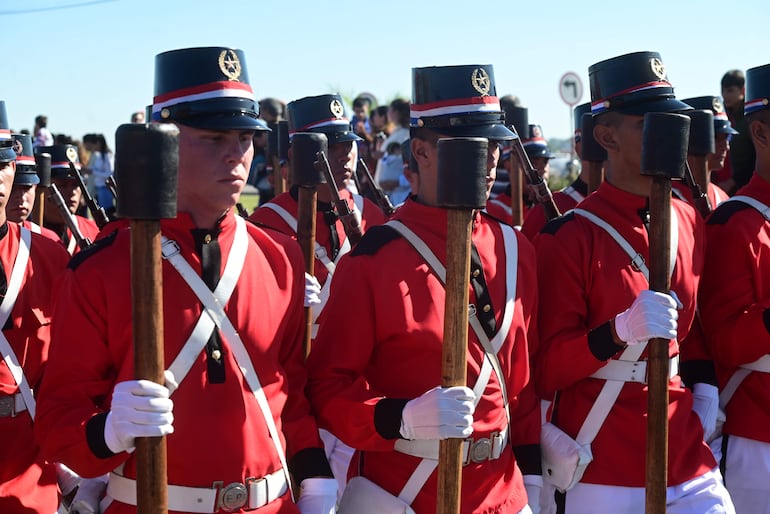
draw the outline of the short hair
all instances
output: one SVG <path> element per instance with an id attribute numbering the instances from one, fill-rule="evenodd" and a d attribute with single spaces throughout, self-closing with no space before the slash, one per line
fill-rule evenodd
<path id="1" fill-rule="evenodd" d="M 734 69 L 726 72 L 723 76 L 721 80 L 721 88 L 723 89 L 734 86 L 742 89 L 745 85 L 745 76 L 743 71 L 738 69 Z"/>
<path id="2" fill-rule="evenodd" d="M 382 105 L 374 109 L 373 113 L 379 116 L 387 118 L 388 108 L 388 106 Z"/>
<path id="3" fill-rule="evenodd" d="M 401 98 L 397 98 L 390 102 L 390 107 L 394 112 L 396 116 L 396 120 L 399 125 L 404 127 L 408 127 L 410 123 L 410 102 L 407 100 Z"/>
<path id="4" fill-rule="evenodd" d="M 367 96 L 359 96 L 354 99 L 353 103 L 353 107 L 356 108 L 367 106 L 371 107 L 372 103 L 371 98 Z"/>
<path id="5" fill-rule="evenodd" d="M 268 97 L 262 99 L 258 101 L 260 112 L 265 113 L 277 119 L 282 119 L 284 116 L 284 104 L 279 100 L 275 98 Z"/>
<path id="6" fill-rule="evenodd" d="M 523 107 L 519 97 L 514 95 L 509 94 L 499 98 L 501 109 L 504 111 L 514 107 Z"/>

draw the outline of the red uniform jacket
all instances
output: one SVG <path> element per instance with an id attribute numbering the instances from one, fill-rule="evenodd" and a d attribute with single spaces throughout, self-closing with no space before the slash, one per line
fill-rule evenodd
<path id="1" fill-rule="evenodd" d="M 683 181 L 672 181 L 672 193 L 678 198 L 685 201 L 694 207 L 695 205 L 693 194 L 688 185 Z M 720 187 L 713 183 L 709 183 L 707 194 L 712 210 L 716 208 L 721 203 L 729 198 L 728 194 Z"/>
<path id="2" fill-rule="evenodd" d="M 262 206 L 251 214 L 250 219 L 259 224 L 270 227 L 278 231 L 296 238 L 296 234 L 277 213 L 269 208 Z M 323 207 L 319 206 L 317 210 L 316 221 L 316 242 L 325 249 L 329 257 L 333 262 L 331 236 L 328 222 L 324 219 Z M 368 227 L 381 224 L 385 221 L 385 217 L 379 207 L 368 199 L 364 199 L 364 208 L 361 213 L 361 228 L 364 232 Z M 282 207 L 296 218 L 298 211 L 296 192 L 288 191 L 272 199 L 269 203 L 274 203 Z M 324 265 L 316 259 L 314 266 L 314 274 L 321 284 L 325 283 L 328 273 Z M 337 218 L 334 222 L 334 228 L 337 234 L 340 246 L 347 239 L 341 221 Z M 341 197 L 346 200 L 350 209 L 354 208 L 353 194 L 348 190 L 344 188 L 340 193 Z M 328 210 L 332 207 L 327 204 Z"/>
<path id="3" fill-rule="evenodd" d="M 36 391 L 40 383 L 48 356 L 50 337 L 50 329 L 55 285 L 66 267 L 69 257 L 60 244 L 33 232 L 31 240 L 30 257 L 16 302 L 3 332 L 18 359 L 30 386 Z M 55 468 L 43 459 L 33 433 L 33 422 L 27 409 L 13 417 L 0 417 L 0 436 L 3 442 L 0 446 L 0 513 L 30 512 L 52 514 L 58 507 L 58 488 Z M 6 223 L 7 233 L 0 237 L 0 258 L 5 275 L 5 281 L 9 280 L 19 247 L 20 229 L 16 223 Z M 19 389 L 5 362 L 0 360 L 0 395 L 15 395 Z"/>
<path id="4" fill-rule="evenodd" d="M 699 304 L 707 340 L 713 353 L 720 386 L 724 387 L 738 366 L 749 363 L 770 352 L 770 339 L 766 310 L 770 305 L 770 225 L 757 210 L 741 202 L 729 202 L 722 204 L 710 217 L 707 224 L 707 241 L 706 264 L 700 292 Z M 770 374 L 752 371 L 743 381 L 727 406 L 723 432 L 770 443 Z M 770 184 L 756 173 L 747 185 L 740 189 L 737 194 L 751 197 L 770 206 Z"/>
<path id="5" fill-rule="evenodd" d="M 320 424 L 349 445 L 363 452 L 361 474 L 397 496 L 421 459 L 394 451 L 403 404 L 441 383 L 441 359 L 445 291 L 443 285 L 412 246 L 388 227 L 377 227 L 369 231 L 353 252 L 341 261 L 320 330 L 308 362 L 310 379 L 308 391 Z M 533 394 L 522 400 L 518 397 L 530 377 L 527 345 L 530 328 L 534 329 L 537 292 L 534 252 L 527 239 L 517 233 L 519 253 L 515 312 L 510 332 L 498 354 L 511 400 L 511 441 L 531 442 L 532 424 L 520 422 L 538 407 Z M 519 468 L 510 447 L 505 449 L 500 459 L 463 467 L 462 513 L 519 512 L 527 502 Z M 501 224 L 480 213 L 474 220 L 473 239 L 479 254 L 498 329 L 506 297 L 506 270 Z M 446 249 L 446 211 L 409 200 L 393 215 L 416 233 L 445 265 Z M 494 373 L 474 413 L 474 439 L 505 428 L 506 420 L 499 383 Z M 467 386 L 474 386 L 484 354 L 476 335 L 469 329 Z M 436 475 L 435 471 L 411 506 L 419 513 L 436 512 Z M 391 412 L 378 402 L 390 400 Z M 395 429 L 384 436 L 385 425 Z M 470 302 L 478 303 L 471 288 Z M 354 456 L 353 471 L 359 461 Z"/>
<path id="6" fill-rule="evenodd" d="M 563 214 L 572 209 L 587 196 L 588 187 L 587 184 L 578 178 L 571 185 L 564 189 L 553 193 L 554 201 L 560 213 Z M 545 211 L 542 205 L 538 204 L 528 211 L 521 230 L 531 241 L 543 227 L 546 223 Z"/>
<path id="7" fill-rule="evenodd" d="M 103 431 L 93 434 L 98 418 L 108 410 L 114 383 L 134 379 L 131 318 L 129 230 L 124 229 L 103 237 L 92 249 L 73 260 L 65 277 L 52 329 L 54 339 L 46 378 L 41 389 L 36 428 L 39 441 L 49 459 L 64 463 L 83 476 L 98 476 L 125 462 L 124 476 L 136 477 L 135 455 L 123 452 L 114 456 L 103 443 Z M 304 283 L 302 257 L 298 247 L 279 234 L 267 235 L 264 230 L 248 223 L 249 246 L 243 269 L 226 311 L 247 349 L 267 397 L 291 467 L 312 467 L 311 457 L 323 456 L 322 446 L 303 391 L 306 383 L 302 344 Z M 246 477 L 262 477 L 282 468 L 259 407 L 223 337 L 224 383 L 208 382 L 206 354 L 202 351 L 185 379 L 173 394 L 175 432 L 168 437 L 168 484 L 209 488 L 216 481 L 243 483 Z M 178 354 L 201 313 L 201 303 L 170 263 L 162 262 L 165 355 L 166 368 Z M 202 273 L 191 230 L 195 228 L 189 215 L 182 213 L 174 220 L 161 221 L 162 233 L 179 244 L 182 254 L 197 273 Z M 235 217 L 231 210 L 220 222 L 218 239 L 223 270 L 234 239 Z M 264 507 L 260 512 L 298 512 L 287 494 Z M 114 501 L 108 513 L 135 512 L 135 508 Z"/>
<path id="8" fill-rule="evenodd" d="M 650 287 L 643 275 L 632 267 L 629 257 L 605 231 L 586 218 L 571 214 L 548 223 L 535 240 L 541 294 L 539 308 L 541 346 L 534 369 L 535 385 L 543 398 L 551 398 L 559 391 L 555 423 L 572 437 L 576 436 L 605 381 L 589 377 L 609 359 L 618 357 L 623 351 L 613 342 L 608 322 L 631 305 L 639 292 Z M 645 481 L 645 455 L 647 415 L 647 387 L 638 383 L 626 383 L 592 445 L 593 459 L 581 481 L 589 483 L 643 488 Z M 692 410 L 692 393 L 682 387 L 680 377 L 674 377 L 669 384 L 669 446 L 668 485 L 680 484 L 713 468 L 716 464 L 709 448 L 704 444 L 700 420 Z M 679 341 L 687 334 L 694 315 L 696 291 L 703 264 L 703 225 L 692 208 L 677 200 L 671 200 L 678 217 L 679 234 L 676 264 L 670 286 L 685 307 L 679 312 Z M 639 211 L 646 208 L 647 199 L 620 190 L 606 182 L 579 207 L 595 214 L 614 227 L 649 262 L 647 235 Z M 670 341 L 670 356 L 680 353 L 677 341 Z"/>
<path id="9" fill-rule="evenodd" d="M 47 228 L 38 225 L 34 223 L 29 220 L 26 220 L 21 223 L 21 225 L 33 232 L 43 235 L 43 236 L 56 242 L 61 243 L 61 240 L 57 234 L 53 231 Z"/>
<path id="10" fill-rule="evenodd" d="M 499 220 L 504 222 L 509 225 L 513 224 L 510 192 L 504 192 L 488 200 L 485 210 L 492 216 Z M 522 206 L 522 219 L 525 218 L 529 210 L 525 202 Z"/>

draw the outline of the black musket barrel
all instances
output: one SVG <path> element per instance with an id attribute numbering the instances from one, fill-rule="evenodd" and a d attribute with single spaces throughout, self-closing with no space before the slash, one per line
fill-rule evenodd
<path id="1" fill-rule="evenodd" d="M 509 180 L 511 195 L 512 225 L 520 227 L 523 223 L 524 213 L 523 197 L 524 179 L 524 172 L 523 167 L 518 158 L 514 158 L 514 152 L 511 148 Z M 505 124 L 513 130 L 517 135 L 522 134 L 526 134 L 529 126 L 528 111 L 527 107 L 511 106 L 505 107 Z"/>
<path id="2" fill-rule="evenodd" d="M 469 280 L 470 272 L 471 238 L 474 210 L 484 208 L 487 198 L 487 184 L 488 140 L 483 138 L 456 138 L 438 139 L 438 174 L 437 205 L 447 209 L 446 278 L 446 297 L 444 313 L 444 338 L 442 348 L 442 387 L 465 386 L 467 382 L 467 359 Z M 439 441 L 438 488 L 437 514 L 459 514 L 461 493 L 463 454 L 463 439 L 451 438 Z"/>
<path id="3" fill-rule="evenodd" d="M 33 218 L 38 225 L 42 227 L 44 224 L 44 210 L 46 191 L 51 185 L 51 154 L 46 153 L 35 154 L 36 166 L 36 171 L 40 181 L 37 187 L 36 198 L 34 209 Z"/>
<path id="4" fill-rule="evenodd" d="M 649 237 L 649 285 L 651 290 L 666 293 L 670 292 L 671 216 L 671 179 L 682 179 L 685 169 L 689 135 L 690 118 L 684 115 L 669 113 L 647 113 L 644 117 L 641 163 L 641 174 L 652 177 L 649 200 L 650 210 Z M 668 455 L 668 422 L 669 340 L 657 338 L 648 341 L 648 407 L 646 473 L 646 513 L 664 513 L 666 508 L 667 467 Z"/>
<path id="5" fill-rule="evenodd" d="M 160 219 L 176 217 L 179 132 L 174 124 L 123 124 L 116 130 L 116 172 L 121 186 L 118 191 L 117 210 L 119 217 L 130 219 L 130 255 L 134 358 L 135 375 L 137 379 L 149 380 L 161 384 L 165 383 L 164 372 L 166 365 L 164 360 L 162 265 Z M 137 512 L 144 514 L 167 514 L 167 458 L 165 437 L 136 438 L 136 451 L 137 481 L 136 486 Z"/>
<path id="6" fill-rule="evenodd" d="M 289 138 L 288 121 L 284 120 L 277 121 L 277 134 L 276 138 L 277 150 L 277 156 L 281 162 L 286 162 L 288 158 Z"/>

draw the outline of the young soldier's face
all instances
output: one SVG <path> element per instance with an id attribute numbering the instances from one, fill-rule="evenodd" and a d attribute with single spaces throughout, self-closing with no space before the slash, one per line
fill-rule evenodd
<path id="1" fill-rule="evenodd" d="M 179 124 L 178 210 L 194 214 L 199 213 L 204 214 L 206 219 L 212 217 L 217 218 L 235 205 L 246 182 L 253 157 L 253 130 L 232 130 L 220 131 L 194 128 Z"/>
<path id="2" fill-rule="evenodd" d="M 724 105 L 726 108 L 731 109 L 737 106 L 740 101 L 744 99 L 745 90 L 737 86 L 730 86 L 722 89 L 722 93 Z"/>
<path id="3" fill-rule="evenodd" d="M 341 189 L 345 187 L 343 182 L 351 178 L 356 168 L 357 160 L 357 144 L 353 141 L 343 142 L 330 145 L 328 152 L 328 158 L 331 171 L 337 185 Z"/>
<path id="4" fill-rule="evenodd" d="M 0 209 L 5 210 L 12 187 L 15 174 L 15 162 L 5 162 L 0 164 Z"/>
<path id="5" fill-rule="evenodd" d="M 26 220 L 29 216 L 35 201 L 36 185 L 13 185 L 6 208 L 6 213 L 8 220 L 16 223 L 20 223 Z"/>
<path id="6" fill-rule="evenodd" d="M 709 170 L 718 170 L 723 168 L 726 160 L 727 153 L 730 147 L 728 134 L 718 133 L 715 136 L 715 153 L 708 154 L 707 158 L 708 162 Z"/>

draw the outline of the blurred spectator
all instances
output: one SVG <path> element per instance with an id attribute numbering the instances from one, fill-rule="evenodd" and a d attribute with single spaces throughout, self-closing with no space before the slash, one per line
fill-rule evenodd
<path id="1" fill-rule="evenodd" d="M 84 145 L 90 152 L 90 157 L 87 166 L 93 178 L 93 183 L 97 202 L 105 211 L 112 218 L 114 214 L 115 206 L 114 198 L 110 190 L 106 184 L 106 180 L 112 176 L 114 167 L 114 159 L 113 154 L 109 147 L 103 134 L 92 134 L 89 139 L 84 138 Z"/>
<path id="2" fill-rule="evenodd" d="M 145 123 L 145 113 L 142 111 L 135 111 L 131 116 L 131 123 Z"/>
<path id="3" fill-rule="evenodd" d="M 38 115 L 35 120 L 33 147 L 44 146 L 49 146 L 54 144 L 53 136 L 47 126 L 47 116 L 43 115 Z"/>
<path id="4" fill-rule="evenodd" d="M 390 152 L 398 148 L 398 158 L 400 161 L 400 144 L 409 139 L 410 133 L 409 129 L 410 119 L 410 104 L 408 100 L 397 98 L 390 103 L 388 111 L 388 119 L 395 126 L 393 130 L 382 143 L 381 148 L 385 150 L 382 156 L 377 163 L 377 169 L 375 175 L 375 179 L 386 194 L 390 195 L 399 185 L 399 178 L 402 174 L 402 167 L 394 176 L 392 172 L 396 168 L 392 167 L 387 167 L 392 161 Z"/>
<path id="5" fill-rule="evenodd" d="M 259 117 L 269 123 L 274 123 L 280 120 L 284 119 L 285 105 L 282 101 L 271 97 L 266 97 L 258 101 L 259 107 Z"/>
<path id="6" fill-rule="evenodd" d="M 748 126 L 744 119 L 745 85 L 745 76 L 743 71 L 735 69 L 725 73 L 721 80 L 721 89 L 726 113 L 733 127 L 739 133 L 734 135 L 730 141 L 730 149 L 728 155 L 731 172 L 731 178 L 724 182 L 717 184 L 729 194 L 733 195 L 737 190 L 748 182 L 753 172 L 755 163 L 755 151 L 748 130 Z"/>

